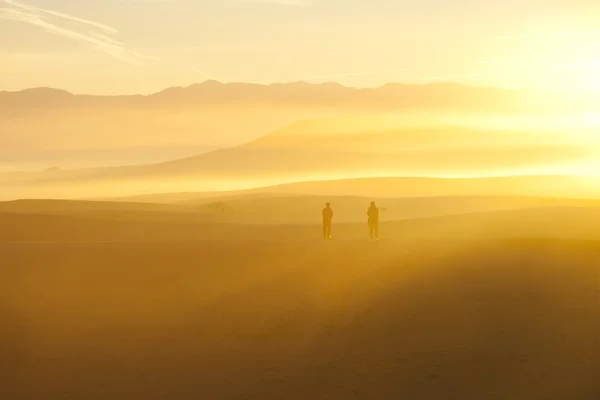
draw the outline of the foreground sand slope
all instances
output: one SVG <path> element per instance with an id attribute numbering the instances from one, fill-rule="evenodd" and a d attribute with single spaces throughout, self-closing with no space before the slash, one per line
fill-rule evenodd
<path id="1" fill-rule="evenodd" d="M 599 296 L 600 246 L 597 242 L 538 240 L 453 241 L 395 241 L 282 242 L 242 240 L 177 243 L 49 244 L 1 243 L 0 294 L 0 398 L 7 399 L 353 399 L 597 399 L 600 393 L 597 377 L 600 370 L 600 301 Z"/>

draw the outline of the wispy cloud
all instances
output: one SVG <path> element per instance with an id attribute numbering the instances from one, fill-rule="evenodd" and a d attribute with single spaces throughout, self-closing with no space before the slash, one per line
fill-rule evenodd
<path id="1" fill-rule="evenodd" d="M 401 68 L 397 68 L 395 69 L 386 69 L 371 71 L 348 72 L 324 75 L 311 76 L 302 78 L 301 80 L 309 81 L 312 80 L 319 80 L 337 78 L 343 77 L 375 75 L 396 72 L 402 72 L 411 71 L 411 69 Z"/>
<path id="2" fill-rule="evenodd" d="M 5 6 L 0 8 L 0 19 L 11 20 L 20 22 L 39 27 L 50 33 L 61 36 L 92 46 L 98 50 L 124 62 L 134 65 L 141 65 L 141 59 L 150 57 L 129 51 L 123 43 L 113 37 L 118 32 L 115 28 L 98 22 L 85 19 L 57 11 L 40 8 L 12 0 L 0 0 L 0 4 Z"/>
<path id="3" fill-rule="evenodd" d="M 22 3 L 12 0 L 3 0 L 4 3 L 10 6 L 12 6 L 18 9 L 26 10 L 30 12 L 36 12 L 41 14 L 45 14 L 76 22 L 77 22 L 89 25 L 110 33 L 117 33 L 116 29 L 106 25 L 96 22 L 83 19 L 63 13 L 51 10 L 44 9 L 36 7 Z"/>

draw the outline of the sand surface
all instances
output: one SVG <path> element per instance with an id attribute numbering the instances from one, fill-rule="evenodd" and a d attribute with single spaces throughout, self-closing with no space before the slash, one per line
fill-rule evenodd
<path id="1" fill-rule="evenodd" d="M 413 240 L 392 237 L 377 243 L 351 238 L 328 242 L 317 240 L 254 240 L 247 238 L 136 243 L 0 243 L 0 399 L 523 399 L 600 399 L 600 243 L 581 240 L 535 239 L 456 240 L 449 235 L 445 239 Z"/>

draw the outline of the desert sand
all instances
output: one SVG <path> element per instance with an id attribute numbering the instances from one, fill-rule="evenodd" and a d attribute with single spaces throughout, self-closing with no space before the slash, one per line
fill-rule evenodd
<path id="1" fill-rule="evenodd" d="M 112 203 L 113 214 L 107 216 L 98 203 L 58 207 L 38 204 L 0 212 L 0 325 L 0 399 L 401 399 L 597 399 L 599 395 L 600 325 L 600 211 L 593 206 L 523 208 L 382 222 L 382 241 L 367 242 L 364 223 L 334 224 L 334 241 L 321 241 L 318 223 L 288 224 L 210 223 L 164 217 L 188 213 L 145 204 L 135 219 L 114 216 L 121 207 L 129 216 L 134 203 Z"/>

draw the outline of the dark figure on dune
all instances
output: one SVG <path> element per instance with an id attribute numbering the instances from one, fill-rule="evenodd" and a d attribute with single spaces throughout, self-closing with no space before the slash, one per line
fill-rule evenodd
<path id="1" fill-rule="evenodd" d="M 376 207 L 375 202 L 371 202 L 371 204 L 367 212 L 370 237 L 370 240 L 379 240 L 379 209 Z"/>
<path id="2" fill-rule="evenodd" d="M 333 215 L 333 211 L 330 206 L 330 203 L 326 203 L 326 207 L 324 208 L 322 212 L 323 222 L 323 231 L 324 239 L 327 240 L 331 239 L 331 227 Z"/>

